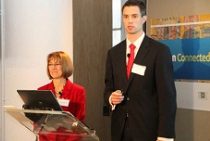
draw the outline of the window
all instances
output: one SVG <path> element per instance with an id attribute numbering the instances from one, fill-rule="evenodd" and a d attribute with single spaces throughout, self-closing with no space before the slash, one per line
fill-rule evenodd
<path id="1" fill-rule="evenodd" d="M 112 12 L 113 10 L 112 15 L 112 46 L 114 46 L 119 43 L 122 39 L 121 37 L 122 35 L 122 29 L 121 14 L 121 10 L 122 0 L 112 0 Z"/>

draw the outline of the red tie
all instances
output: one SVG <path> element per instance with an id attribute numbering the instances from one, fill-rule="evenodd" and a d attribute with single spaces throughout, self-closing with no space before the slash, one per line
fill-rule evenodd
<path id="1" fill-rule="evenodd" d="M 127 67 L 127 78 L 129 78 L 131 71 L 134 59 L 134 55 L 135 45 L 131 44 L 130 43 L 129 49 L 130 47 L 130 55 L 127 57 L 129 57 Z"/>

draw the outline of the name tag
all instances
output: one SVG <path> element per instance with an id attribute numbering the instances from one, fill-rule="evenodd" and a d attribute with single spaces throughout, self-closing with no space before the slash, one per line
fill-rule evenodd
<path id="1" fill-rule="evenodd" d="M 134 63 L 131 71 L 131 72 L 136 74 L 144 76 L 145 75 L 146 67 L 146 66 L 135 64 Z"/>
<path id="2" fill-rule="evenodd" d="M 70 100 L 66 99 L 57 99 L 59 104 L 60 104 L 60 106 L 68 107 L 70 102 Z"/>

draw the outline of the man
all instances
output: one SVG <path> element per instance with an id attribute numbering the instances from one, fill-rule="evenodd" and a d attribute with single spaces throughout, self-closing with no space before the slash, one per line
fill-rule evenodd
<path id="1" fill-rule="evenodd" d="M 175 134 L 176 97 L 176 91 L 173 76 L 173 69 L 170 52 L 168 47 L 146 36 L 143 30 L 143 26 L 146 21 L 146 9 L 144 3 L 138 0 L 129 0 L 122 6 L 122 14 L 124 26 L 126 33 L 126 39 L 108 51 L 106 64 L 105 85 L 105 91 L 104 93 L 106 105 L 111 105 L 112 109 L 111 134 L 112 141 L 173 141 Z"/>

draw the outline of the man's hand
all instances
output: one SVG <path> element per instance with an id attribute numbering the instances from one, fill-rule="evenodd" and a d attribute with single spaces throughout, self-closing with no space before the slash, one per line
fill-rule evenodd
<path id="1" fill-rule="evenodd" d="M 111 103 L 114 105 L 120 104 L 123 100 L 124 98 L 124 96 L 123 96 L 121 91 L 119 90 L 114 91 L 116 92 L 112 92 L 111 97 Z"/>

